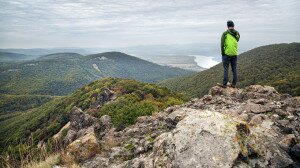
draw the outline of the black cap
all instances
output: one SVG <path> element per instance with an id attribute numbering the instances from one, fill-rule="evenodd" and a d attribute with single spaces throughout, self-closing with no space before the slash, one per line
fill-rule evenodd
<path id="1" fill-rule="evenodd" d="M 227 27 L 234 27 L 234 22 L 232 20 L 228 20 L 227 23 Z"/>

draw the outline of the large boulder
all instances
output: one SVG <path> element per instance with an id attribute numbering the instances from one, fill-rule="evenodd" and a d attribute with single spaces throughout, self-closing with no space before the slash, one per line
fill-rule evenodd
<path id="1" fill-rule="evenodd" d="M 88 128 L 93 128 L 98 119 L 89 115 L 84 113 L 81 109 L 75 106 L 71 109 L 70 114 L 70 121 L 69 123 L 67 135 L 65 136 L 63 140 L 63 144 L 66 146 L 75 140 L 87 134 L 88 134 Z"/>
<path id="2" fill-rule="evenodd" d="M 105 115 L 99 118 L 96 118 L 84 112 L 79 108 L 73 107 L 70 113 L 70 120 L 67 134 L 64 139 L 66 147 L 65 151 L 63 154 L 63 160 L 66 164 L 71 161 L 74 162 L 81 162 L 89 159 L 96 155 L 96 154 L 101 152 L 101 140 L 103 136 L 107 134 L 113 129 L 113 125 L 109 116 Z"/>
<path id="3" fill-rule="evenodd" d="M 232 167 L 240 152 L 239 143 L 236 139 L 237 133 L 237 123 L 233 120 L 220 113 L 209 111 L 196 111 L 191 108 L 189 112 L 186 108 L 187 116 L 177 124 L 176 128 L 171 132 L 165 133 L 158 137 L 154 146 L 154 167 L 157 166 L 168 167 L 168 165 L 172 167 L 195 167 L 199 166 L 206 167 Z"/>
<path id="4" fill-rule="evenodd" d="M 100 151 L 99 144 L 97 139 L 92 129 L 85 135 L 77 139 L 67 146 L 65 153 L 63 158 L 66 160 L 72 160 L 76 162 L 80 162 L 81 161 L 86 160 L 92 157 Z"/>
<path id="5" fill-rule="evenodd" d="M 229 96 L 239 97 L 241 92 L 243 91 L 240 89 L 233 88 L 231 87 L 223 88 L 219 86 L 216 86 L 212 87 L 209 91 L 209 95 L 216 96 L 220 95 Z"/>

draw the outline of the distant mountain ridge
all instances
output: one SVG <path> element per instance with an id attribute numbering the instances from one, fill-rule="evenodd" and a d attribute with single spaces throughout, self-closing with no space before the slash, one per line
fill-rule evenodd
<path id="1" fill-rule="evenodd" d="M 142 45 L 123 47 L 65 47 L 43 48 L 4 48 L 0 49 L 0 51 L 9 52 L 19 53 L 31 55 L 44 55 L 56 53 L 69 52 L 73 52 L 81 54 L 86 55 L 111 51 L 118 51 L 126 53 L 132 53 L 144 55 L 145 54 L 153 54 L 153 50 L 157 54 L 168 54 L 172 53 L 183 54 L 195 54 L 214 55 L 218 49 L 215 44 L 207 43 L 191 43 L 189 44 L 174 44 Z M 201 51 L 201 53 L 198 52 Z"/>
<path id="2" fill-rule="evenodd" d="M 9 52 L 22 54 L 29 55 L 35 55 L 37 56 L 50 54 L 57 53 L 70 52 L 82 54 L 91 54 L 91 52 L 86 50 L 82 48 L 76 48 L 60 47 L 58 48 L 30 48 L 26 49 L 18 48 L 14 48 L 0 49 L 0 52 Z"/>
<path id="3" fill-rule="evenodd" d="M 78 59 L 84 57 L 83 55 L 76 53 L 54 53 L 56 54 L 51 54 L 43 55 L 37 58 L 38 60 L 53 59 Z"/>
<path id="4" fill-rule="evenodd" d="M 284 44 L 275 44 L 258 47 L 243 53 L 238 56 L 238 87 L 243 87 L 255 84 L 274 86 L 280 93 L 288 93 L 295 96 L 300 96 L 300 43 L 292 43 L 288 44 L 282 43 Z M 172 90 L 185 93 L 191 97 L 200 97 L 206 94 L 211 87 L 218 83 L 222 83 L 223 73 L 223 65 L 221 63 L 207 70 L 188 76 L 164 80 L 159 83 L 163 86 L 166 86 Z"/>
<path id="5" fill-rule="evenodd" d="M 156 82 L 160 80 L 172 77 L 187 75 L 194 73 L 191 71 L 159 65 L 119 52 L 107 52 L 105 53 L 96 54 L 85 56 L 75 53 L 61 53 L 45 55 L 34 60 L 7 65 L 0 68 L 0 93 L 13 94 L 36 94 L 59 95 L 65 95 L 82 86 L 97 79 L 105 77 L 114 77 L 134 79 L 145 82 Z"/>
<path id="6" fill-rule="evenodd" d="M 35 56 L 28 55 L 16 53 L 6 52 L 1 52 L 0 50 L 0 62 L 10 62 L 23 61 L 35 58 Z"/>

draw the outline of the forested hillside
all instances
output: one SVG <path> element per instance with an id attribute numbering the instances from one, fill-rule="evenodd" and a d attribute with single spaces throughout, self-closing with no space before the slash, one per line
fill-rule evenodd
<path id="1" fill-rule="evenodd" d="M 6 64 L 2 63 L 3 66 L 0 69 L 0 93 L 11 94 L 32 94 L 55 95 L 65 95 L 82 86 L 97 79 L 105 77 L 116 77 L 134 79 L 145 82 L 156 82 L 165 78 L 176 77 L 194 73 L 191 71 L 184 70 L 177 68 L 173 68 L 165 66 L 161 66 L 141 59 L 118 52 L 107 52 L 109 53 L 104 53 L 86 56 L 74 53 L 59 53 L 42 56 L 35 60 L 12 64 Z"/>
<path id="2" fill-rule="evenodd" d="M 0 115 L 16 111 L 23 111 L 28 109 L 37 107 L 43 104 L 48 101 L 50 101 L 53 97 L 54 96 L 44 95 L 14 95 L 0 94 Z"/>
<path id="3" fill-rule="evenodd" d="M 280 93 L 288 93 L 295 96 L 300 96 L 300 43 L 291 43 L 289 44 L 276 44 L 259 47 L 238 55 L 238 87 L 243 87 L 255 84 L 274 86 Z M 188 76 L 164 80 L 160 84 L 169 88 L 175 91 L 179 91 L 185 93 L 191 97 L 200 97 L 207 93 L 209 88 L 213 87 L 217 82 L 221 83 L 223 76 L 223 67 L 221 63 L 207 70 Z"/>

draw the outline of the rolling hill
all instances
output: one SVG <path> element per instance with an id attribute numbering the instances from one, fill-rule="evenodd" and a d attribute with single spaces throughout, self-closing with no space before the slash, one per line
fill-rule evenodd
<path id="1" fill-rule="evenodd" d="M 238 56 L 238 87 L 243 87 L 254 84 L 267 85 L 275 87 L 279 92 L 286 93 L 296 96 L 300 96 L 300 43 L 291 43 L 289 44 L 275 44 L 258 47 L 243 53 Z M 223 67 L 221 63 L 207 70 L 188 76 L 164 80 L 160 82 L 160 85 L 167 87 L 174 91 L 178 91 L 186 94 L 190 97 L 200 97 L 207 93 L 209 88 L 213 87 L 217 82 L 221 83 L 223 76 Z"/>
<path id="2" fill-rule="evenodd" d="M 133 79 L 145 82 L 156 82 L 163 79 L 191 74 L 193 73 L 192 71 L 184 70 L 177 68 L 173 68 L 165 66 L 161 66 L 129 55 L 118 52 L 107 52 L 103 53 L 85 56 L 74 53 L 59 53 L 42 56 L 35 60 L 12 64 L 6 64 L 5 66 L 0 68 L 0 93 L 11 94 L 31 94 L 54 95 L 65 95 L 82 86 L 100 78 L 107 77 L 113 77 Z"/>

